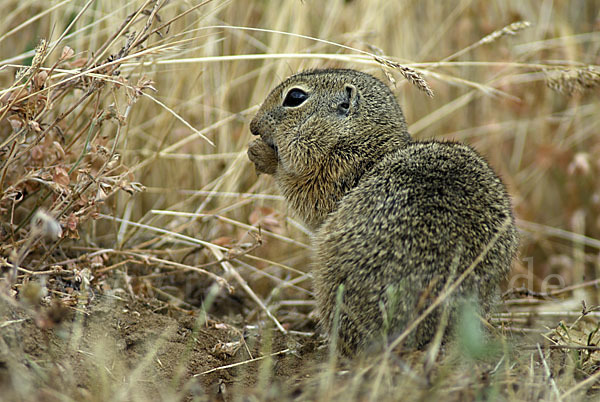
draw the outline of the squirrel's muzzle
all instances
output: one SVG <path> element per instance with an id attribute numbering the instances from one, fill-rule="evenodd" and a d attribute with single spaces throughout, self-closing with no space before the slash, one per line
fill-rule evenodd
<path id="1" fill-rule="evenodd" d="M 249 127 L 252 134 L 256 136 L 260 136 L 263 141 L 273 149 L 277 152 L 277 147 L 274 143 L 272 136 L 262 130 L 261 129 L 261 120 L 256 115 L 251 122 Z"/>
<path id="2" fill-rule="evenodd" d="M 257 118 L 256 117 L 251 121 L 250 126 L 250 132 L 254 135 L 259 135 L 261 134 L 259 130 L 259 123 Z"/>

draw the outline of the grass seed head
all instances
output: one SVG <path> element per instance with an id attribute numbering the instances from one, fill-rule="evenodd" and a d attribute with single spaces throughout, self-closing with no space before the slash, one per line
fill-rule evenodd
<path id="1" fill-rule="evenodd" d="M 548 69 L 544 70 L 546 78 L 546 83 L 549 88 L 568 96 L 573 96 L 574 94 L 581 93 L 597 88 L 600 84 L 600 72 L 595 66 L 588 66 L 584 68 L 574 69 Z"/>

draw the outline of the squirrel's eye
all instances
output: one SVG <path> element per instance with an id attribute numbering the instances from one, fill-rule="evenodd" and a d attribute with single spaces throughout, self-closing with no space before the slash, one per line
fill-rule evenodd
<path id="1" fill-rule="evenodd" d="M 287 94 L 283 102 L 283 106 L 288 107 L 294 107 L 298 106 L 304 102 L 308 98 L 308 94 L 302 90 L 298 88 L 292 88 Z"/>

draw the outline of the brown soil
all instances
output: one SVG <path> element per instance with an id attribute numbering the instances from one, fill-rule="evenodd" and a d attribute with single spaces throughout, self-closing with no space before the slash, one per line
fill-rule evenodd
<path id="1" fill-rule="evenodd" d="M 483 351 L 462 342 L 443 344 L 435 361 L 429 361 L 428 352 L 415 351 L 387 356 L 387 361 L 376 355 L 359 362 L 339 361 L 332 367 L 326 345 L 319 337 L 310 315 L 278 312 L 284 326 L 302 333 L 282 335 L 270 321 L 250 312 L 255 307 L 244 298 L 233 297 L 225 291 L 217 296 L 207 318 L 201 307 L 193 307 L 186 300 L 187 310 L 151 296 L 129 294 L 112 279 L 106 277 L 102 282 L 106 290 L 68 289 L 50 292 L 62 297 L 36 299 L 32 281 L 21 285 L 18 293 L 0 288 L 0 401 L 113 400 L 117 401 L 180 400 L 218 401 L 245 400 L 267 401 L 276 400 L 397 400 L 400 395 L 412 400 L 432 400 L 442 396 L 449 401 L 498 399 L 552 399 L 559 391 L 578 399 L 583 395 L 597 398 L 598 358 L 598 323 L 594 317 L 582 317 L 576 326 L 559 326 L 550 347 L 537 337 L 511 335 L 491 337 Z M 532 327 L 540 327 L 540 323 L 531 322 Z"/>
<path id="2" fill-rule="evenodd" d="M 286 336 L 268 328 L 258 329 L 240 322 L 221 322 L 210 319 L 204 320 L 199 312 L 187 313 L 170 308 L 165 309 L 152 302 L 126 301 L 121 298 L 101 296 L 80 309 L 68 309 L 56 306 L 32 309 L 3 302 L 0 306 L 0 322 L 4 323 L 0 331 L 0 394 L 11 400 L 54 400 L 70 397 L 76 400 L 97 400 L 116 399 L 153 400 L 173 397 L 180 399 L 228 400 L 255 392 L 261 376 L 266 376 L 272 396 L 292 396 L 294 380 L 309 376 L 307 362 L 321 361 L 326 349 L 320 347 L 317 338 Z M 290 351 L 264 359 L 228 368 L 221 367 L 286 350 Z"/>

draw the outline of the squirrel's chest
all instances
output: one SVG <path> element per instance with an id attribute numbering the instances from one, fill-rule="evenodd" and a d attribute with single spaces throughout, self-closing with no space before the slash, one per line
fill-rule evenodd
<path id="1" fill-rule="evenodd" d="M 339 201 L 347 191 L 345 183 L 334 182 L 319 179 L 318 177 L 301 180 L 295 177 L 290 177 L 282 175 L 276 178 L 279 187 L 285 198 L 291 210 L 312 230 L 316 230 L 336 207 Z"/>

